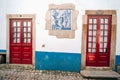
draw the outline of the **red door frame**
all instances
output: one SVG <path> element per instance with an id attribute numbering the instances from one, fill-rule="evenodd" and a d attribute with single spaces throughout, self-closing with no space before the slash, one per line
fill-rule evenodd
<path id="1" fill-rule="evenodd" d="M 87 48 L 86 53 L 86 66 L 94 66 L 98 67 L 103 66 L 109 66 L 110 58 L 110 49 L 111 35 L 111 20 L 112 16 L 100 15 L 88 15 L 87 24 L 87 37 L 86 44 L 87 42 L 86 46 L 86 50 Z M 96 44 L 95 49 L 96 50 L 93 54 L 92 50 L 93 48 L 92 49 L 91 47 L 91 52 L 87 51 L 90 49 L 88 44 L 91 43 L 92 47 L 93 47 L 94 41 L 93 42 L 93 37 L 95 37 L 93 34 L 94 31 L 96 31 L 96 37 L 95 46 Z M 103 36 L 103 40 L 105 40 L 104 38 L 108 37 L 107 38 L 107 43 L 105 41 L 101 42 L 100 43 L 100 38 L 101 34 L 100 31 L 103 31 Z M 106 49 L 107 51 L 105 52 L 100 52 L 101 49 L 103 51 L 104 49 L 104 47 L 100 48 L 102 47 L 100 47 L 101 43 L 102 45 L 107 44 L 107 49 Z M 89 31 L 90 31 L 89 27 L 91 27 L 88 25 L 92 25 L 92 28 L 91 32 L 92 36 L 89 35 Z M 101 28 L 100 30 L 100 25 L 103 25 L 104 27 L 104 29 L 102 30 Z M 107 24 L 105 23 L 105 19 L 108 19 L 108 23 Z M 89 37 L 91 37 L 92 40 L 91 41 L 90 43 L 88 38 Z M 93 23 L 94 18 L 95 19 L 98 21 L 95 23 Z M 110 28 L 106 29 L 105 29 L 105 25 L 109 25 L 107 26 Z M 106 30 L 108 30 L 107 36 L 105 36 L 105 34 Z M 100 21 L 102 18 L 104 21 L 102 24 Z M 92 21 L 92 23 L 89 23 L 89 19 L 93 20 Z M 95 27 L 93 26 L 96 25 L 96 30 L 92 29 Z"/>
<path id="2" fill-rule="evenodd" d="M 32 64 L 32 24 L 33 26 L 32 22 L 32 19 L 26 19 L 28 18 L 22 19 L 15 19 L 17 18 L 13 19 L 14 18 L 10 19 L 10 63 L 17 64 Z M 24 21 L 26 23 L 26 27 L 24 23 Z M 12 25 L 15 23 L 16 26 Z M 17 25 L 19 24 L 20 26 Z M 28 24 L 29 22 L 29 26 Z M 15 29 L 15 33 L 14 31 Z M 29 33 L 29 37 L 28 35 Z M 27 31 L 24 31 L 25 30 Z"/>

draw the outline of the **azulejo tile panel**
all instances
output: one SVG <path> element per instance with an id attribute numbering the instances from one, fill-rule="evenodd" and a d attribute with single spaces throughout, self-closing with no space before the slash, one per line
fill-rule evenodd
<path id="1" fill-rule="evenodd" d="M 62 10 L 58 9 L 54 9 L 52 10 L 51 11 L 51 26 L 52 30 L 71 30 L 71 22 L 72 14 L 72 10 L 68 9 L 64 10 L 66 9 Z"/>
<path id="2" fill-rule="evenodd" d="M 79 11 L 75 10 L 75 8 L 74 4 L 63 4 L 59 5 L 51 4 L 49 5 L 49 9 L 46 14 L 46 29 L 49 30 L 49 35 L 56 36 L 58 38 L 75 38 L 75 31 L 77 28 L 77 18 L 78 12 Z"/>

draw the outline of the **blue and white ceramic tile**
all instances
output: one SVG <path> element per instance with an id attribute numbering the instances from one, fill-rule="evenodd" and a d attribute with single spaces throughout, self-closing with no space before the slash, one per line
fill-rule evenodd
<path id="1" fill-rule="evenodd" d="M 72 14 L 72 10 L 66 9 L 67 10 L 54 9 L 56 10 L 51 10 L 51 24 L 52 30 L 71 30 L 71 20 L 72 16 L 71 18 Z"/>

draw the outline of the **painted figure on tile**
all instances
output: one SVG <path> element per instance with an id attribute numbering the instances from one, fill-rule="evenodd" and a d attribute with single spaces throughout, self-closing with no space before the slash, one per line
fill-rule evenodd
<path id="1" fill-rule="evenodd" d="M 51 26 L 52 30 L 71 30 L 71 20 L 72 12 L 71 14 L 72 11 L 68 9 L 67 10 L 63 10 L 55 9 L 56 10 L 51 10 Z"/>

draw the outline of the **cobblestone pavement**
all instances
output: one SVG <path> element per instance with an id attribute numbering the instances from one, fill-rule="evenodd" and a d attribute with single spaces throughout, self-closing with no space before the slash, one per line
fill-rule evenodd
<path id="1" fill-rule="evenodd" d="M 87 79 L 82 77 L 80 73 L 73 72 L 69 72 L 57 71 L 52 71 L 38 70 L 29 69 L 19 68 L 16 69 L 12 68 L 7 68 L 3 67 L 2 69 L 0 66 L 0 80 L 118 80 L 116 79 Z"/>
<path id="2" fill-rule="evenodd" d="M 48 71 L 34 70 L 21 70 L 11 69 L 8 69 L 4 70 L 0 70 L 0 80 L 83 80 L 82 76 L 78 73 L 67 72 L 57 71 Z"/>

